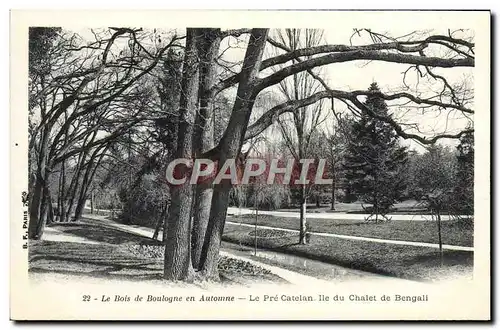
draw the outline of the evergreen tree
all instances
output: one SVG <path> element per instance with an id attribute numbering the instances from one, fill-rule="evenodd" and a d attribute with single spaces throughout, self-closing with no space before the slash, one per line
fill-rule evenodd
<path id="1" fill-rule="evenodd" d="M 407 160 L 407 149 L 399 145 L 398 136 L 390 125 L 372 117 L 362 110 L 361 118 L 351 124 L 351 135 L 344 163 L 346 183 L 345 188 L 363 202 L 372 204 L 371 213 L 367 220 L 375 216 L 375 221 L 380 220 L 379 215 L 386 219 L 386 215 L 394 203 L 400 199 L 405 189 L 405 183 L 400 172 Z M 384 100 L 375 94 L 380 91 L 376 83 L 372 83 L 369 89 L 373 94 L 368 96 L 364 105 L 379 116 L 389 116 L 387 106 Z"/>

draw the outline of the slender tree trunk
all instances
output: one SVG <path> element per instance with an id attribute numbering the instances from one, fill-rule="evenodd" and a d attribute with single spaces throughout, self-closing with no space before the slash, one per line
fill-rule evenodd
<path id="1" fill-rule="evenodd" d="M 220 143 L 220 155 L 219 160 L 222 165 L 227 159 L 236 159 L 240 152 L 252 110 L 258 91 L 254 88 L 267 38 L 268 29 L 252 29 L 242 68 L 241 75 L 238 87 L 236 98 L 228 126 Z M 211 211 L 202 251 L 200 262 L 200 267 L 203 273 L 207 278 L 218 279 L 219 277 L 217 268 L 220 244 L 226 218 L 231 186 L 230 182 L 221 182 L 221 184 L 215 185 L 213 193 Z"/>
<path id="2" fill-rule="evenodd" d="M 65 204 L 65 215 L 66 221 L 72 220 L 73 207 L 78 194 L 79 190 L 78 190 L 81 173 L 84 167 L 85 161 L 88 151 L 86 151 L 80 155 L 77 163 L 74 169 L 74 172 L 72 176 L 68 190 L 68 192 L 65 196 L 66 200 L 64 204 Z"/>
<path id="3" fill-rule="evenodd" d="M 333 175 L 333 177 L 331 189 L 332 189 L 331 194 L 331 210 L 335 210 L 336 196 L 336 184 L 335 175 Z"/>
<path id="4" fill-rule="evenodd" d="M 255 218 L 254 237 L 254 254 L 256 257 L 257 253 L 257 240 L 258 222 L 258 218 L 259 200 L 259 189 L 258 189 L 256 194 L 255 205 Z"/>
<path id="5" fill-rule="evenodd" d="M 438 233 L 438 240 L 439 244 L 440 258 L 441 266 L 443 266 L 444 262 L 443 250 L 442 237 L 441 220 L 440 209 L 436 210 L 437 219 Z"/>
<path id="6" fill-rule="evenodd" d="M 79 196 L 78 201 L 75 212 L 75 216 L 74 220 L 77 221 L 81 219 L 85 205 L 88 195 L 88 190 L 98 168 L 104 156 L 109 145 L 97 147 L 92 154 L 86 166 L 84 177 L 83 177 Z"/>
<path id="7" fill-rule="evenodd" d="M 155 230 L 152 237 L 153 240 L 157 240 L 159 235 L 159 233 L 163 225 L 163 216 L 162 218 L 163 213 L 162 211 L 162 213 L 159 218 L 158 218 L 155 226 Z"/>
<path id="8" fill-rule="evenodd" d="M 94 190 L 92 190 L 91 193 L 90 205 L 91 209 L 90 213 L 93 214 L 94 214 Z"/>
<path id="9" fill-rule="evenodd" d="M 49 190 L 46 186 L 44 194 L 46 199 L 47 207 L 47 222 L 45 223 L 49 224 L 54 222 L 54 212 L 52 204 L 52 198 Z"/>
<path id="10" fill-rule="evenodd" d="M 299 109 L 297 113 L 294 113 L 294 122 L 297 135 L 298 147 L 298 154 L 299 160 L 304 159 L 305 153 L 304 121 L 305 117 L 303 109 Z M 301 184 L 300 203 L 300 217 L 299 221 L 300 223 L 299 240 L 299 244 L 307 244 L 306 239 L 307 225 L 306 221 L 307 207 L 307 199 L 306 188 L 305 184 Z M 295 99 L 299 99 L 298 90 L 299 92 L 298 81 L 296 75 L 294 75 L 294 85 Z M 300 173 L 302 173 L 303 167 L 302 162 L 300 168 Z"/>
<path id="11" fill-rule="evenodd" d="M 300 217 L 299 221 L 300 223 L 299 240 L 299 244 L 307 244 L 306 240 L 307 224 L 307 198 L 306 185 L 302 183 L 301 187 L 300 200 Z M 303 159 L 304 157 L 303 145 L 302 140 L 302 130 L 297 126 L 298 137 L 299 141 L 299 159 Z M 302 163 L 299 170 L 302 172 Z"/>
<path id="12" fill-rule="evenodd" d="M 166 212 L 162 220 L 163 226 L 162 238 L 162 242 L 165 246 L 167 239 L 167 221 L 170 208 L 170 204 L 168 201 L 165 207 Z"/>
<path id="13" fill-rule="evenodd" d="M 156 224 L 154 233 L 152 238 L 153 240 L 157 240 L 160 231 L 164 222 L 164 218 L 166 213 L 167 206 L 166 202 L 165 205 L 163 207 L 159 217 Z"/>
<path id="14" fill-rule="evenodd" d="M 302 185 L 301 190 L 301 196 L 300 217 L 300 227 L 299 240 L 299 244 L 307 244 L 306 238 L 307 232 L 307 220 L 306 216 L 307 208 L 306 187 L 305 185 Z"/>
<path id="15" fill-rule="evenodd" d="M 377 192 L 379 188 L 378 177 L 376 172 L 374 176 L 375 184 L 375 188 L 373 201 L 373 205 L 372 214 L 374 211 L 375 217 L 375 223 L 379 223 L 378 222 L 379 207 L 378 194 Z"/>
<path id="16" fill-rule="evenodd" d="M 72 218 L 72 214 L 74 207 L 74 203 L 77 190 L 76 186 L 71 187 L 71 185 L 70 184 L 70 188 L 68 191 L 67 197 L 68 197 L 67 201 L 65 203 L 65 220 L 69 222 Z"/>

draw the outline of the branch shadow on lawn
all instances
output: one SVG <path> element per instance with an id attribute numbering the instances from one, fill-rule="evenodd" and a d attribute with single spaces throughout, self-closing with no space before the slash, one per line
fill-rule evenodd
<path id="1" fill-rule="evenodd" d="M 64 223 L 53 225 L 54 228 L 68 234 L 77 236 L 82 238 L 104 243 L 113 244 L 141 244 L 146 242 L 149 244 L 155 241 L 143 236 L 121 230 L 115 227 L 109 226 L 105 224 L 95 224 L 85 221 L 86 222 L 70 223 Z"/>
<path id="2" fill-rule="evenodd" d="M 466 251 L 461 251 L 445 250 L 443 253 L 443 265 L 469 265 L 473 264 L 473 253 Z M 416 264 L 425 264 L 429 266 L 439 266 L 441 263 L 440 253 L 439 250 L 435 250 L 426 254 L 418 255 L 412 257 L 408 257 L 402 261 L 403 265 L 407 265 L 410 266 Z"/>
<path id="3" fill-rule="evenodd" d="M 29 272 L 46 273 L 58 273 L 62 274 L 138 281 L 149 280 L 160 280 L 163 273 L 163 264 L 161 259 L 137 255 L 131 252 L 131 247 L 143 244 L 150 244 L 154 240 L 103 224 L 83 222 L 76 223 L 58 223 L 51 226 L 64 234 L 73 235 L 85 239 L 102 243 L 103 244 L 90 244 L 65 241 L 35 241 L 30 243 L 29 252 Z"/>
<path id="4" fill-rule="evenodd" d="M 69 242 L 61 242 L 41 241 L 34 244 L 30 247 L 29 268 L 29 272 L 46 273 L 56 273 L 72 275 L 140 281 L 147 280 L 161 280 L 163 269 L 163 265 L 160 259 L 151 258 L 137 257 L 127 251 L 123 246 L 107 244 L 97 245 Z"/>

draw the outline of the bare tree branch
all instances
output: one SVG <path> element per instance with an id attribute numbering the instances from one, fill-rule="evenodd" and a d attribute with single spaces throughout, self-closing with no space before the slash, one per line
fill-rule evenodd
<path id="1" fill-rule="evenodd" d="M 296 64 L 291 65 L 272 74 L 264 78 L 261 78 L 257 88 L 261 90 L 275 84 L 289 76 L 312 68 L 334 63 L 339 63 L 357 60 L 372 60 L 396 63 L 407 64 L 424 65 L 434 67 L 442 67 L 446 68 L 457 67 L 474 67 L 474 59 L 447 59 L 435 57 L 415 56 L 416 55 L 384 53 L 376 51 L 359 51 L 351 51 L 343 53 L 334 53 L 304 61 Z"/>
<path id="2" fill-rule="evenodd" d="M 453 108 L 462 111 L 461 109 L 457 109 L 457 106 L 433 101 L 419 99 L 407 93 L 400 93 L 392 95 L 388 95 L 381 93 L 375 93 L 367 91 L 358 91 L 348 92 L 337 90 L 330 90 L 316 93 L 307 98 L 299 100 L 286 102 L 274 107 L 266 112 L 249 127 L 244 139 L 250 139 L 255 137 L 264 131 L 268 127 L 274 123 L 280 115 L 288 112 L 292 112 L 297 109 L 314 103 L 322 99 L 329 98 L 338 99 L 342 101 L 348 101 L 362 111 L 364 111 L 374 118 L 381 120 L 391 125 L 399 136 L 405 139 L 413 139 L 423 144 L 427 145 L 435 143 L 437 140 L 447 138 L 458 138 L 465 134 L 474 131 L 470 129 L 464 130 L 457 134 L 439 134 L 431 138 L 428 138 L 406 132 L 402 129 L 402 124 L 398 123 L 392 118 L 378 115 L 366 107 L 357 97 L 364 96 L 375 95 L 386 100 L 392 100 L 400 98 L 408 98 L 417 103 L 429 104 L 446 108 Z M 463 112 L 473 113 L 471 109 L 467 109 Z"/>

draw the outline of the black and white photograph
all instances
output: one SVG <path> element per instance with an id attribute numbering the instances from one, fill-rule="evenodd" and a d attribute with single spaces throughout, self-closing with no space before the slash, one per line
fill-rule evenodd
<path id="1" fill-rule="evenodd" d="M 114 15 L 104 11 L 93 14 L 75 11 L 45 17 L 35 11 L 12 11 L 11 26 L 18 39 L 11 49 L 11 71 L 18 74 L 11 82 L 11 194 L 11 319 L 115 319 L 185 320 L 204 319 L 261 320 L 446 319 L 489 320 L 490 270 L 490 140 L 490 15 L 489 11 L 453 12 L 205 12 L 167 12 Z M 451 306 L 460 297 L 470 308 Z"/>

